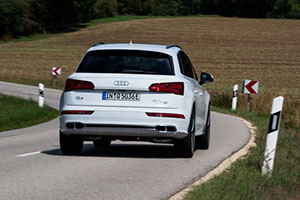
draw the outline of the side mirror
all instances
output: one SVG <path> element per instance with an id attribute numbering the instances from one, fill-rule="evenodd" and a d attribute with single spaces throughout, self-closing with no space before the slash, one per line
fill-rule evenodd
<path id="1" fill-rule="evenodd" d="M 202 72 L 200 78 L 200 83 L 199 81 L 200 85 L 204 85 L 202 84 L 207 83 L 213 82 L 214 79 L 212 75 L 208 73 Z"/>

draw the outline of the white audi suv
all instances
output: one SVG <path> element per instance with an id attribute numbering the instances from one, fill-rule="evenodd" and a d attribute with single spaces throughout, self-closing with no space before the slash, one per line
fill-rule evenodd
<path id="1" fill-rule="evenodd" d="M 60 143 L 61 151 L 65 154 L 80 154 L 84 141 L 93 141 L 94 147 L 108 147 L 113 140 L 134 141 L 146 141 L 158 143 L 169 143 L 174 144 L 175 151 L 179 157 L 192 157 L 196 148 L 208 149 L 210 137 L 210 94 L 201 86 L 205 83 L 212 82 L 214 77 L 210 74 L 202 72 L 199 80 L 191 62 L 180 46 L 174 45 L 167 45 L 135 44 L 131 42 L 127 44 L 109 44 L 97 43 L 87 51 L 74 73 L 68 77 L 60 102 Z"/>

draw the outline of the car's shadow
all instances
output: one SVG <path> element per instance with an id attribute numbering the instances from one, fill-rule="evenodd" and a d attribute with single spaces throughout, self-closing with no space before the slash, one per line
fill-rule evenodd
<path id="1" fill-rule="evenodd" d="M 112 144 L 110 147 L 106 148 L 96 148 L 91 144 L 85 144 L 83 147 L 82 152 L 79 154 L 74 156 L 97 157 L 121 157 L 144 158 L 174 158 L 176 157 L 174 151 L 173 145 L 168 145 L 146 144 Z M 54 148 L 56 149 L 45 150 L 40 153 L 50 155 L 57 156 L 66 156 L 61 152 L 60 148 Z"/>

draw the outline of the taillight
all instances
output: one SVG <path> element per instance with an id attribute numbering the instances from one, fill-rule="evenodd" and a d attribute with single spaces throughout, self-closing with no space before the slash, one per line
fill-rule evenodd
<path id="1" fill-rule="evenodd" d="M 148 115 L 146 116 L 153 117 L 163 117 L 172 118 L 176 118 L 185 119 L 184 115 L 180 114 L 163 113 L 148 113 L 149 112 L 145 113 Z"/>
<path id="2" fill-rule="evenodd" d="M 79 80 L 67 79 L 65 86 L 65 91 L 80 90 L 85 90 L 94 89 L 94 84 L 92 82 L 84 81 Z"/>
<path id="3" fill-rule="evenodd" d="M 149 88 L 149 91 L 155 92 L 159 92 L 172 93 L 179 95 L 184 95 L 184 83 L 182 82 L 174 82 L 170 83 L 156 83 L 152 84 Z"/>
<path id="4" fill-rule="evenodd" d="M 61 114 L 62 115 L 66 115 L 64 114 L 71 115 L 90 115 L 94 113 L 94 111 L 90 111 L 76 110 L 64 110 L 66 111 L 62 111 Z"/>

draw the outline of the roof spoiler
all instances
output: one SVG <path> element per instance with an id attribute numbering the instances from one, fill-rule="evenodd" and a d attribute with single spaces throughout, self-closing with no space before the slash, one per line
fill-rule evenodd
<path id="1" fill-rule="evenodd" d="M 166 49 L 169 49 L 175 47 L 182 49 L 179 45 L 171 44 L 169 45 L 168 46 L 167 44 Z"/>
<path id="2" fill-rule="evenodd" d="M 93 46 L 93 47 L 105 44 L 104 42 L 97 42 L 99 43 L 95 43 Z"/>

